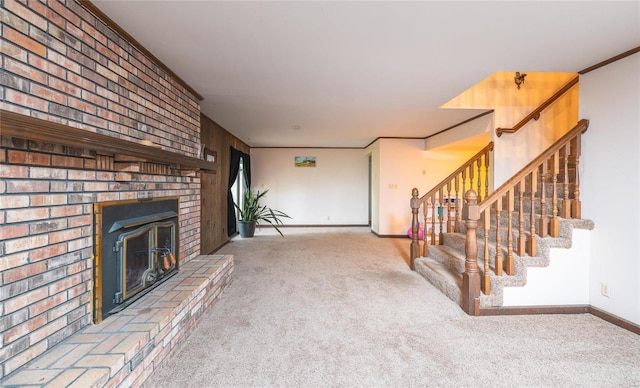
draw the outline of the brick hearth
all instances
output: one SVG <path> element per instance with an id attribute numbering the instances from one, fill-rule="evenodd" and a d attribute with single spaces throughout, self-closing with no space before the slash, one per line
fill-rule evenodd
<path id="1" fill-rule="evenodd" d="M 21 386 L 46 387 L 141 386 L 159 368 L 166 363 L 197 325 L 201 317 L 215 302 L 231 280 L 234 267 L 233 257 L 228 255 L 203 255 L 195 258 L 184 265 L 177 274 L 120 313 L 110 316 L 101 323 L 83 329 L 21 368 L 0 382 L 0 386 Z"/>

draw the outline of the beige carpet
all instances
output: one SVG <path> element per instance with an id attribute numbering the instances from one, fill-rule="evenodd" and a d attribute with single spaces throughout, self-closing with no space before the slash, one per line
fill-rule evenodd
<path id="1" fill-rule="evenodd" d="M 415 387 L 421 386 L 468 387 L 484 386 L 491 387 L 533 386 L 538 387 L 640 387 L 640 337 L 588 314 L 574 315 L 471 317 L 407 266 L 409 239 L 376 238 L 367 228 L 284 228 L 285 238 L 275 235 L 272 229 L 261 229 L 253 239 L 237 238 L 217 252 L 235 255 L 235 270 L 233 283 L 176 355 L 154 378 L 152 387 Z"/>

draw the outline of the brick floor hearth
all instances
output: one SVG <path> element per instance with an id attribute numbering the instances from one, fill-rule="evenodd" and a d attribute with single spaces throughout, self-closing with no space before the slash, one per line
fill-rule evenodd
<path id="1" fill-rule="evenodd" d="M 215 303 L 218 297 L 231 282 L 234 265 L 232 255 L 204 255 L 197 257 L 182 265 L 179 272 L 120 313 L 108 317 L 102 323 L 85 328 L 0 381 L 0 386 L 67 387 L 91 387 L 140 386 L 175 353 L 179 346 L 197 325 L 204 312 Z"/>

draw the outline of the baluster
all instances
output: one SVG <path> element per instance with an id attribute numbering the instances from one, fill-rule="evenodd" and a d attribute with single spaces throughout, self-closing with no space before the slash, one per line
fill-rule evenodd
<path id="1" fill-rule="evenodd" d="M 518 231 L 517 254 L 521 257 L 525 255 L 526 247 L 526 240 L 524 232 L 524 201 L 525 183 L 524 179 L 518 184 L 519 210 L 519 214 L 518 223 L 519 221 Z"/>
<path id="2" fill-rule="evenodd" d="M 552 157 L 552 169 L 551 173 L 552 177 L 552 216 L 550 222 L 549 229 L 549 233 L 551 237 L 558 237 L 559 235 L 558 203 L 557 186 L 557 177 L 559 173 L 559 153 L 557 150 Z"/>
<path id="3" fill-rule="evenodd" d="M 482 193 L 481 186 L 482 182 L 481 175 L 481 162 L 482 158 L 478 158 L 477 161 L 477 177 L 478 181 L 477 182 L 477 186 L 478 202 L 482 202 L 482 198 L 481 193 Z"/>
<path id="4" fill-rule="evenodd" d="M 454 222 L 455 224 L 454 218 L 455 214 L 452 214 L 451 210 L 452 208 L 453 203 L 451 201 L 452 198 L 451 193 L 452 195 L 451 187 L 451 183 L 450 181 L 447 185 L 448 196 L 447 207 L 446 212 L 447 210 L 447 232 L 450 233 L 454 232 Z"/>
<path id="5" fill-rule="evenodd" d="M 491 151 L 487 150 L 484 156 L 485 162 L 485 197 L 486 199 L 489 195 L 489 178 L 490 158 L 490 152 Z"/>
<path id="6" fill-rule="evenodd" d="M 496 201 L 496 253 L 494 263 L 494 271 L 498 276 L 502 276 L 503 272 L 503 261 L 501 243 L 501 223 L 502 201 L 502 197 L 498 197 Z"/>
<path id="7" fill-rule="evenodd" d="M 574 138 L 575 143 L 573 148 L 574 152 L 573 152 L 575 160 L 575 172 L 574 195 L 573 204 L 572 208 L 573 218 L 577 219 L 581 219 L 581 212 L 580 189 L 580 182 L 579 161 L 581 154 L 581 136 L 579 135 Z"/>
<path id="8" fill-rule="evenodd" d="M 471 163 L 469 166 L 469 184 L 470 182 L 469 190 L 473 190 L 474 186 L 474 163 Z"/>
<path id="9" fill-rule="evenodd" d="M 444 201 L 443 192 L 443 188 L 440 188 L 439 193 L 439 209 L 438 213 L 439 223 L 439 232 L 438 245 L 442 245 L 443 243 L 444 229 L 444 212 L 445 210 L 443 205 Z"/>
<path id="10" fill-rule="evenodd" d="M 410 250 L 410 266 L 411 270 L 415 269 L 414 263 L 416 258 L 420 256 L 420 245 L 418 241 L 419 225 L 419 217 L 418 219 L 419 206 L 418 189 L 413 187 L 412 193 L 412 197 L 410 201 L 410 206 L 412 210 L 412 238 Z"/>
<path id="11" fill-rule="evenodd" d="M 436 208 L 436 204 L 435 195 L 432 195 L 431 198 L 431 245 L 436 245 L 435 223 L 436 215 L 437 217 Z"/>
<path id="12" fill-rule="evenodd" d="M 423 202 L 423 219 L 424 217 L 423 224 L 423 257 L 428 257 L 428 235 L 427 231 L 428 223 L 427 225 L 428 214 L 428 210 L 429 208 L 427 202 L 425 202 L 427 201 Z"/>
<path id="13" fill-rule="evenodd" d="M 466 183 L 467 171 L 467 167 L 465 167 L 462 171 L 462 191 L 463 197 L 466 192 Z"/>
<path id="14" fill-rule="evenodd" d="M 563 190 L 562 213 L 562 218 L 567 219 L 571 217 L 571 202 L 569 198 L 569 166 L 570 142 L 567 142 L 564 148 L 564 178 Z"/>
<path id="15" fill-rule="evenodd" d="M 489 243 L 489 239 L 490 225 L 491 219 L 490 208 L 487 208 L 484 213 L 484 220 L 483 224 L 484 228 L 484 271 L 482 276 L 481 289 L 485 295 L 489 295 L 491 291 L 490 282 L 490 270 Z"/>
<path id="16" fill-rule="evenodd" d="M 514 210 L 514 190 L 512 187 L 507 194 L 508 223 L 507 238 L 507 256 L 505 262 L 505 272 L 509 275 L 514 275 L 514 269 L 513 244 L 513 239 L 512 218 Z"/>
<path id="17" fill-rule="evenodd" d="M 541 186 L 540 213 L 539 228 L 539 235 L 542 237 L 546 237 L 548 234 L 548 219 L 546 213 L 546 181 L 548 177 L 547 166 L 547 161 L 542 162 L 541 178 L 540 176 Z"/>
<path id="18" fill-rule="evenodd" d="M 460 211 L 462 206 L 461 201 L 461 197 L 459 189 L 460 189 L 459 185 L 459 181 L 460 175 L 456 175 L 455 180 L 455 190 L 456 194 L 455 203 L 455 213 L 456 211 L 455 227 L 454 232 L 459 233 L 460 231 L 461 215 L 461 211 Z"/>
<path id="19" fill-rule="evenodd" d="M 462 217 L 465 222 L 466 229 L 465 252 L 465 272 L 463 273 L 462 302 L 462 309 L 469 314 L 479 315 L 480 280 L 477 262 L 477 240 L 476 229 L 478 225 L 479 215 L 479 211 L 477 203 L 477 194 L 472 190 L 465 192 L 465 203 Z"/>
<path id="20" fill-rule="evenodd" d="M 530 176 L 531 176 L 531 198 L 530 205 L 531 209 L 530 214 L 530 234 L 527 248 L 527 252 L 531 257 L 537 256 L 537 250 L 536 225 L 535 208 L 535 197 L 537 193 L 537 179 L 536 171 L 533 171 Z"/>

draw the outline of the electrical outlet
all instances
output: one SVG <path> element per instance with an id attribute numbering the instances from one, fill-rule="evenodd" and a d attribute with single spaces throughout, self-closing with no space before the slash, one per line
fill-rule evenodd
<path id="1" fill-rule="evenodd" d="M 605 283 L 601 283 L 601 294 L 606 297 L 610 297 L 610 290 L 609 285 Z"/>

